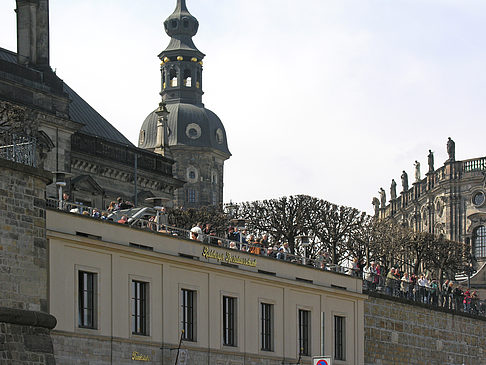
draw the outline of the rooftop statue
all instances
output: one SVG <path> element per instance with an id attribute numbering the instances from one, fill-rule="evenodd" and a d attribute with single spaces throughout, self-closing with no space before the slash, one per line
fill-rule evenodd
<path id="1" fill-rule="evenodd" d="M 434 171 L 434 155 L 432 151 L 430 150 L 429 149 L 428 160 L 428 166 L 429 170 L 428 172 L 430 173 Z"/>
<path id="2" fill-rule="evenodd" d="M 380 204 L 380 202 L 378 198 L 374 197 L 372 201 L 372 203 L 374 207 L 374 211 L 376 216 L 379 214 Z"/>
<path id="3" fill-rule="evenodd" d="M 385 208 L 386 204 L 386 193 L 384 189 L 382 188 L 381 187 L 379 191 L 381 203 L 381 208 Z"/>
<path id="4" fill-rule="evenodd" d="M 448 137 L 447 146 L 447 152 L 449 156 L 448 162 L 452 162 L 455 161 L 455 142 L 450 138 L 452 137 Z"/>
<path id="5" fill-rule="evenodd" d="M 403 171 L 401 176 L 403 191 L 404 192 L 408 191 L 409 187 L 408 182 L 408 173 L 407 175 L 406 171 Z"/>
<path id="6" fill-rule="evenodd" d="M 397 185 L 394 179 L 392 179 L 390 190 L 390 195 L 392 200 L 396 199 L 397 198 L 396 187 Z"/>
<path id="7" fill-rule="evenodd" d="M 420 167 L 420 163 L 416 160 L 414 164 L 415 170 L 415 182 L 420 182 L 421 178 Z"/>

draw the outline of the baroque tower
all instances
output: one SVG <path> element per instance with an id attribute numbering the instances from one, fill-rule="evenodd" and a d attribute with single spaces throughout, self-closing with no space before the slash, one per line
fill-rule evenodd
<path id="1" fill-rule="evenodd" d="M 148 115 L 141 128 L 139 139 L 139 147 L 158 153 L 174 159 L 174 176 L 187 182 L 185 186 L 175 191 L 175 206 L 198 207 L 223 203 L 223 171 L 224 163 L 231 155 L 228 149 L 225 128 L 217 115 L 204 107 L 202 102 L 203 88 L 202 74 L 204 54 L 197 49 L 192 39 L 198 31 L 199 21 L 189 13 L 185 0 L 177 0 L 176 10 L 164 22 L 165 31 L 171 38 L 168 47 L 159 54 L 161 75 L 161 92 L 162 102 L 159 108 Z"/>

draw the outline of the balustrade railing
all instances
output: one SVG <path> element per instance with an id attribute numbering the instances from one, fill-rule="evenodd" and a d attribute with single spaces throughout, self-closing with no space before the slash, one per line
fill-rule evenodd
<path id="1" fill-rule="evenodd" d="M 0 136 L 0 158 L 27 165 L 34 167 L 38 166 L 37 165 L 36 156 L 36 139 L 31 137 L 13 134 L 4 134 Z"/>
<path id="2" fill-rule="evenodd" d="M 204 234 L 202 236 L 194 237 L 191 231 L 183 228 L 176 227 L 161 223 L 161 218 L 157 223 L 157 216 L 155 215 L 148 219 L 146 214 L 141 218 L 130 218 L 129 210 L 112 213 L 102 212 L 96 208 L 91 207 L 78 203 L 49 198 L 46 204 L 48 208 L 61 210 L 72 213 L 84 215 L 88 217 L 116 222 L 125 214 L 128 218 L 125 224 L 131 227 L 155 232 L 185 239 L 189 239 L 206 244 L 235 250 L 255 255 L 263 256 L 295 264 L 311 267 L 322 270 L 344 274 L 356 277 L 360 277 L 359 272 L 350 268 L 330 263 L 324 255 L 319 255 L 315 258 L 312 258 L 293 254 L 261 245 L 244 242 L 240 242 L 227 238 Z"/>
<path id="3" fill-rule="evenodd" d="M 486 157 L 483 158 L 474 159 L 470 160 L 467 160 L 463 162 L 463 172 L 485 171 L 486 171 Z"/>

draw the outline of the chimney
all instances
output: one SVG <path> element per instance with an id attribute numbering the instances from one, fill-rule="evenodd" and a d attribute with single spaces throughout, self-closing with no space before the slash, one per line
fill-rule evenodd
<path id="1" fill-rule="evenodd" d="M 17 19 L 17 46 L 18 60 L 19 64 L 26 65 L 42 70 L 49 69 L 49 5 L 48 0 L 16 0 L 17 8 L 16 7 Z"/>

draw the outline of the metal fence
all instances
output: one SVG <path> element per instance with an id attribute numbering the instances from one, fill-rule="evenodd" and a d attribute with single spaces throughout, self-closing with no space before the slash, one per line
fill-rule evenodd
<path id="1" fill-rule="evenodd" d="M 358 272 L 354 271 L 350 268 L 330 263 L 322 256 L 315 258 L 311 258 L 299 255 L 292 254 L 281 250 L 245 242 L 240 242 L 223 237 L 203 234 L 195 237 L 190 230 L 182 228 L 171 226 L 163 222 L 163 221 L 154 209 L 148 208 L 147 210 L 139 208 L 111 212 L 101 211 L 96 208 L 73 202 L 69 202 L 56 199 L 47 199 L 47 208 L 63 210 L 72 213 L 79 214 L 98 219 L 111 221 L 127 225 L 136 228 L 151 231 L 176 237 L 198 241 L 204 244 L 226 248 L 244 252 L 255 255 L 262 256 L 284 261 L 291 263 L 358 277 Z M 127 217 L 126 222 L 119 222 L 123 215 Z"/>
<path id="2" fill-rule="evenodd" d="M 0 136 L 0 158 L 23 164 L 30 166 L 35 167 L 37 166 L 36 155 L 36 139 L 31 137 L 13 134 L 4 134 Z"/>
<path id="3" fill-rule="evenodd" d="M 417 282 L 406 280 L 393 279 L 380 275 L 365 273 L 363 283 L 363 289 L 368 291 L 403 299 L 413 302 L 425 304 L 434 307 L 439 307 L 449 310 L 462 312 L 480 316 L 486 316 L 486 301 L 478 297 L 473 289 L 469 289 L 469 293 L 466 294 L 467 289 L 456 283 L 451 285 L 450 289 L 432 285 L 431 284 L 421 285 Z"/>

